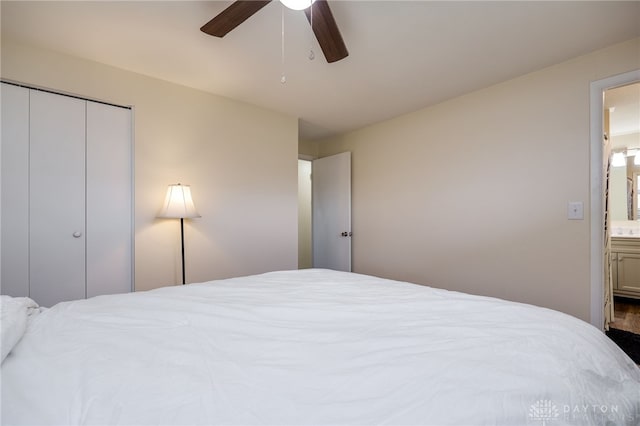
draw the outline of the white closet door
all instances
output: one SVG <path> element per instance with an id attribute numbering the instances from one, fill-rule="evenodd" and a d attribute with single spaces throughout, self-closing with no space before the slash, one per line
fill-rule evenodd
<path id="1" fill-rule="evenodd" d="M 87 106 L 87 287 L 87 297 L 108 294 L 130 292 L 132 288 L 132 157 L 132 129 L 131 110 L 88 101 Z"/>
<path id="2" fill-rule="evenodd" d="M 30 237 L 30 296 L 42 306 L 50 306 L 61 301 L 85 298 L 85 101 L 69 97 L 33 90 L 30 93 Z"/>
<path id="3" fill-rule="evenodd" d="M 1 274 L 0 287 L 2 294 L 13 296 L 29 296 L 29 247 L 28 243 L 29 225 L 29 90 L 25 88 L 2 83 L 0 96 L 1 102 L 2 143 L 1 148 L 1 245 L 2 249 L 0 267 Z"/>

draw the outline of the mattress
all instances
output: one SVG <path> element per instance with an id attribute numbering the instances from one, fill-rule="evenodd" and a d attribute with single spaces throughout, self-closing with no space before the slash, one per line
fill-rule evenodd
<path id="1" fill-rule="evenodd" d="M 1 424 L 71 425 L 76 424 L 135 425 L 481 425 L 640 425 L 640 369 L 598 329 L 576 318 L 548 309 L 352 273 L 312 269 L 279 272 L 61 303 L 29 317 L 24 333 L 1 364 Z"/>

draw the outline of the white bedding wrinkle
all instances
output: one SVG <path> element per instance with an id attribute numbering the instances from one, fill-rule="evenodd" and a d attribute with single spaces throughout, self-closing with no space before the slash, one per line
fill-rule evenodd
<path id="1" fill-rule="evenodd" d="M 0 322 L 1 330 L 0 332 L 1 358 L 2 363 L 22 337 L 26 330 L 29 317 L 37 311 L 38 305 L 32 299 L 25 297 L 13 297 L 5 295 L 0 295 Z"/>
<path id="2" fill-rule="evenodd" d="M 2 366 L 2 424 L 205 425 L 543 425 L 640 425 L 640 370 L 614 343 L 588 323 L 552 310 L 350 273 L 314 269 L 280 272 L 61 303 L 39 314 Z"/>

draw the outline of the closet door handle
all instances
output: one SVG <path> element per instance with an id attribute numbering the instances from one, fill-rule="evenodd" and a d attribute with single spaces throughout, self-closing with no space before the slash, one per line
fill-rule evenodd
<path id="1" fill-rule="evenodd" d="M 82 233 L 78 231 L 77 231 L 72 234 L 74 238 L 80 238 L 82 235 Z"/>

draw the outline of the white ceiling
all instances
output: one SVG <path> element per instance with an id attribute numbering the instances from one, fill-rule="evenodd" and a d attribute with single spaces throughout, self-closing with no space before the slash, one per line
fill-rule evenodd
<path id="1" fill-rule="evenodd" d="M 209 36 L 198 30 L 202 25 L 229 5 L 232 1 L 92 1 L 46 2 L 2 0 L 2 36 L 166 80 L 285 113 L 300 118 L 300 138 L 316 139 L 358 128 L 421 108 L 640 35 L 640 2 L 556 1 L 441 2 L 425 1 L 357 1 L 333 0 L 329 2 L 350 54 L 349 58 L 327 65 L 303 13 L 284 9 L 285 35 L 284 66 L 281 54 L 281 26 L 283 7 L 275 0 L 222 39 Z M 307 59 L 311 46 L 317 55 L 314 61 Z M 287 81 L 283 85 L 280 80 L 283 71 Z"/>

